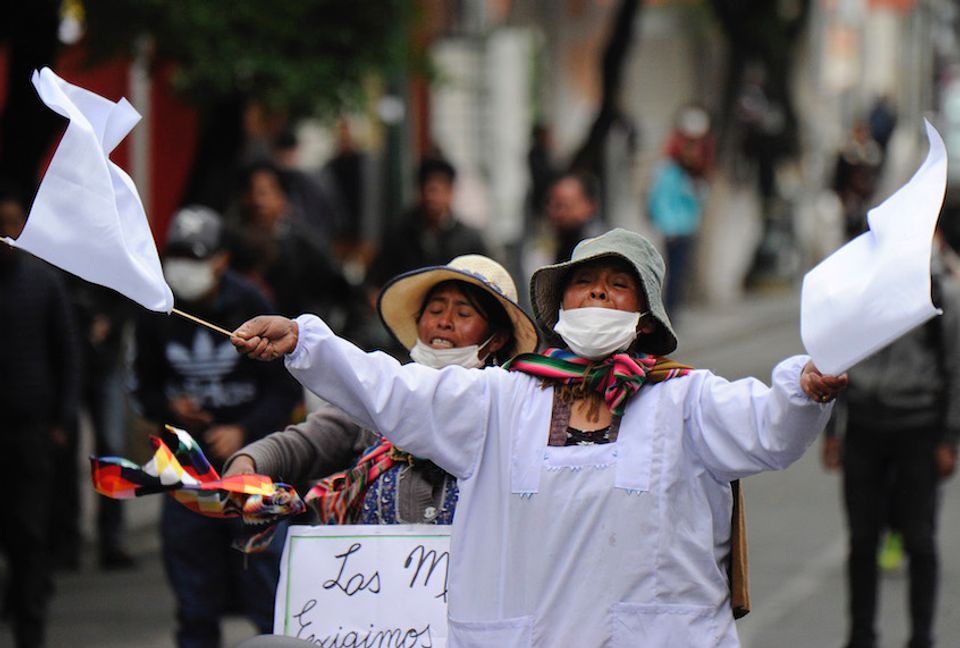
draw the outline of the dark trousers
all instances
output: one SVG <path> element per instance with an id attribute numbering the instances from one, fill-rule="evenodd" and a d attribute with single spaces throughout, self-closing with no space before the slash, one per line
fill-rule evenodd
<path id="1" fill-rule="evenodd" d="M 21 426 L 5 422 L 0 433 L 0 455 L 4 461 L 6 483 L 27 489 L 24 493 L 6 498 L 4 518 L 0 526 L 0 548 L 6 555 L 10 575 L 3 596 L 4 609 L 11 619 L 17 648 L 35 648 L 43 645 L 48 605 L 52 587 L 47 536 L 50 503 L 53 497 L 51 486 L 53 473 L 49 427 L 38 425 Z"/>
<path id="2" fill-rule="evenodd" d="M 167 577 L 175 593 L 177 604 L 177 643 L 180 648 L 219 648 L 221 639 L 220 620 L 226 614 L 239 612 L 248 617 L 261 633 L 270 634 L 273 628 L 274 598 L 279 577 L 279 563 L 285 536 L 286 522 L 278 530 L 266 552 L 246 556 L 230 546 L 243 524 L 238 518 L 220 519 L 205 517 L 186 508 L 168 496 L 164 501 L 162 515 L 162 550 Z"/>
<path id="3" fill-rule="evenodd" d="M 119 364 L 88 376 L 84 397 L 94 431 L 95 451 L 98 456 L 125 456 L 126 410 L 124 378 L 122 368 Z M 97 523 L 98 543 L 101 556 L 121 548 L 123 525 L 123 500 L 100 496 L 97 500 Z"/>
<path id="4" fill-rule="evenodd" d="M 675 315 L 675 308 L 682 303 L 688 279 L 689 258 L 693 245 L 693 236 L 676 236 L 666 238 L 667 262 L 667 269 L 665 299 L 665 304 L 668 314 Z"/>
<path id="5" fill-rule="evenodd" d="M 938 431 L 903 429 L 891 433 L 850 424 L 844 446 L 844 494 L 850 532 L 848 567 L 850 627 L 850 648 L 873 648 L 876 644 L 875 620 L 877 603 L 877 553 L 881 532 L 890 520 L 901 531 L 909 561 L 909 600 L 912 631 L 909 648 L 927 648 L 933 645 L 932 632 L 938 580 L 938 557 L 935 539 L 938 487 L 935 459 Z"/>
<path id="6" fill-rule="evenodd" d="M 52 477 L 56 496 L 51 503 L 45 542 L 49 544 L 51 559 L 56 566 L 67 569 L 78 569 L 80 560 L 80 552 L 82 541 L 80 529 L 79 452 L 79 421 L 75 420 L 70 426 L 62 430 L 65 436 L 65 444 L 51 446 Z"/>

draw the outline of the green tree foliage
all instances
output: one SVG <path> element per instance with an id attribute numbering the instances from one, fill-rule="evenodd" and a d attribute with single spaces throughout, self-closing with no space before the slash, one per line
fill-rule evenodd
<path id="1" fill-rule="evenodd" d="M 254 100 L 292 116 L 330 113 L 356 105 L 363 95 L 364 84 L 372 73 L 388 73 L 411 62 L 407 29 L 411 16 L 410 3 L 399 0 L 125 0 L 97 0 L 86 3 L 89 54 L 94 61 L 132 52 L 138 43 L 148 42 L 156 61 L 176 64 L 172 80 L 177 90 L 198 107 L 209 107 L 230 100 Z"/>
<path id="2" fill-rule="evenodd" d="M 91 63 L 144 50 L 153 64 L 174 65 L 171 80 L 177 92 L 198 109 L 200 121 L 194 158 L 180 203 L 198 202 L 222 210 L 229 204 L 235 181 L 235 170 L 243 145 L 243 117 L 246 106 L 256 104 L 292 122 L 303 116 L 328 117 L 362 107 L 371 77 L 390 78 L 408 71 L 419 72 L 423 58 L 411 36 L 415 16 L 414 3 L 404 0 L 89 0 L 85 4 L 87 24 L 86 52 Z"/>

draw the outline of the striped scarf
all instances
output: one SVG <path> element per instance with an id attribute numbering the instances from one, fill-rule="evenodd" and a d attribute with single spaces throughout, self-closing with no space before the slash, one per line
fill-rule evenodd
<path id="1" fill-rule="evenodd" d="M 540 354 L 534 353 L 520 354 L 504 365 L 505 370 L 519 371 L 543 378 L 551 383 L 565 385 L 580 385 L 601 395 L 611 413 L 617 416 L 622 416 L 627 400 L 647 382 L 654 383 L 686 375 L 690 372 L 691 367 L 660 357 L 643 354 L 617 353 L 597 362 L 582 358 L 567 350 L 550 347 Z"/>
<path id="2" fill-rule="evenodd" d="M 329 476 L 323 479 L 310 489 L 304 498 L 304 502 L 317 516 L 320 524 L 349 524 L 358 519 L 366 492 L 372 482 L 397 463 L 409 463 L 413 461 L 412 455 L 398 449 L 384 437 L 379 442 L 367 449 L 352 468 Z"/>

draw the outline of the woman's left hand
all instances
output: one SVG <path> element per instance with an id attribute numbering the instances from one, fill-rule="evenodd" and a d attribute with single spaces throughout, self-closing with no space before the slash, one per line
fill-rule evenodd
<path id="1" fill-rule="evenodd" d="M 805 394 L 813 400 L 822 403 L 833 401 L 837 396 L 847 385 L 847 373 L 837 376 L 821 374 L 812 361 L 808 361 L 802 371 L 800 378 L 800 385 Z"/>

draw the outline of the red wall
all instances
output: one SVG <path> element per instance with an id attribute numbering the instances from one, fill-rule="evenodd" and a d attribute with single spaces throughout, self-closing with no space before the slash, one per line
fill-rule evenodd
<path id="1" fill-rule="evenodd" d="M 173 213 L 180 205 L 180 199 L 187 181 L 187 176 L 191 168 L 197 140 L 198 122 L 196 111 L 186 105 L 174 95 L 169 82 L 172 66 L 166 65 L 158 68 L 154 76 L 151 91 L 150 181 L 152 189 L 151 206 L 154 231 L 161 234 L 162 239 Z"/>
<path id="2" fill-rule="evenodd" d="M 171 216 L 178 206 L 187 179 L 195 149 L 198 124 L 196 112 L 177 98 L 170 87 L 169 81 L 172 65 L 157 65 L 151 85 L 149 115 L 150 143 L 149 164 L 150 198 L 143 196 L 145 210 L 158 243 L 162 245 Z M 92 68 L 82 65 L 82 51 L 77 46 L 63 49 L 54 70 L 65 80 L 112 100 L 129 95 L 129 62 L 122 59 Z M 111 160 L 126 171 L 130 172 L 130 146 L 128 140 L 120 143 L 111 155 Z M 5 103 L 7 83 L 14 80 L 7 78 L 6 49 L 0 46 L 0 111 Z M 43 166 L 45 168 L 56 147 L 54 142 Z M 38 99 L 37 110 L 47 110 Z M 145 127 L 142 120 L 135 128 Z"/>

